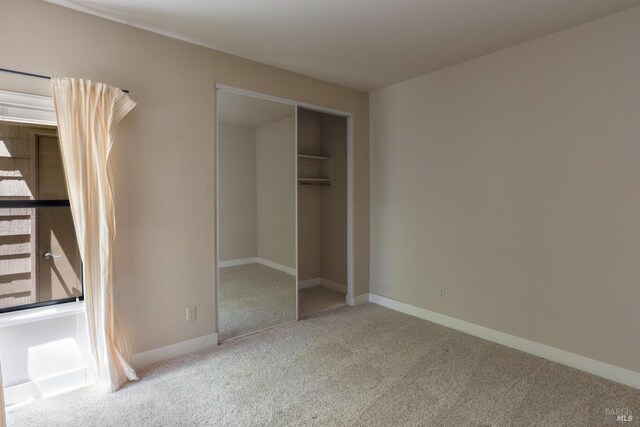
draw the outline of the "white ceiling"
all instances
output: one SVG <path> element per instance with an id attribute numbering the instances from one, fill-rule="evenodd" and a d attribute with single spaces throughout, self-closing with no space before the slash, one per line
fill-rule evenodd
<path id="1" fill-rule="evenodd" d="M 364 90 L 379 88 L 598 18 L 640 4 L 640 0 L 309 0 L 72 0 L 45 0 L 107 18 L 329 81 Z"/>
<path id="2" fill-rule="evenodd" d="M 282 120 L 295 114 L 295 108 L 291 105 L 266 100 L 258 98 L 230 93 L 221 91 L 217 94 L 218 117 L 220 122 L 251 128 L 260 126 Z"/>

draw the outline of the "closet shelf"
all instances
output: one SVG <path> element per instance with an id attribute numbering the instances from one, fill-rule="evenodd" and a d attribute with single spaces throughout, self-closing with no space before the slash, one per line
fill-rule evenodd
<path id="1" fill-rule="evenodd" d="M 304 185 L 332 185 L 333 182 L 332 179 L 326 178 L 298 178 L 298 183 Z"/>
<path id="2" fill-rule="evenodd" d="M 321 156 L 302 154 L 298 154 L 298 158 L 301 159 L 321 160 L 332 160 L 332 158 L 330 157 Z"/>

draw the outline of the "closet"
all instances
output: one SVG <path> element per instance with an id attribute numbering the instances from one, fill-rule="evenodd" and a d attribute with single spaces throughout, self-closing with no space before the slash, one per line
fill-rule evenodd
<path id="1" fill-rule="evenodd" d="M 348 267 L 347 262 L 347 118 L 298 107 L 297 115 L 298 237 L 298 259 L 299 317 L 304 317 L 345 305 L 347 290 Z"/>
<path id="2" fill-rule="evenodd" d="M 230 88 L 216 88 L 216 187 L 217 257 L 216 264 L 217 332 L 221 341 L 231 340 L 345 305 L 349 281 L 348 232 L 349 192 L 349 114 L 333 114 L 300 106 L 293 102 Z"/>

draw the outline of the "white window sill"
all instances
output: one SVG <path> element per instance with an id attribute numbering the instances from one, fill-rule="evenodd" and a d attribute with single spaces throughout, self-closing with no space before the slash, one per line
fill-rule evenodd
<path id="1" fill-rule="evenodd" d="M 84 301 L 78 301 L 76 302 L 72 302 L 48 306 L 28 309 L 0 314 L 0 328 L 4 327 L 36 322 L 61 317 L 80 314 L 85 312 L 85 305 Z"/>

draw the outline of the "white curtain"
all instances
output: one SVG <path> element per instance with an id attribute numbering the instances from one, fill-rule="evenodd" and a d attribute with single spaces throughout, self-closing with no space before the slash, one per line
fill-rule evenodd
<path id="1" fill-rule="evenodd" d="M 97 380 L 109 391 L 114 391 L 129 380 L 138 380 L 137 376 L 130 364 L 130 349 L 118 330 L 113 303 L 112 250 L 115 231 L 114 202 L 111 185 L 111 168 L 109 162 L 109 155 L 115 141 L 116 129 L 119 122 L 136 104 L 120 89 L 104 84 L 78 79 L 53 77 L 51 81 L 57 119 L 60 147 L 73 219 L 84 270 L 84 293 L 89 337 Z"/>

